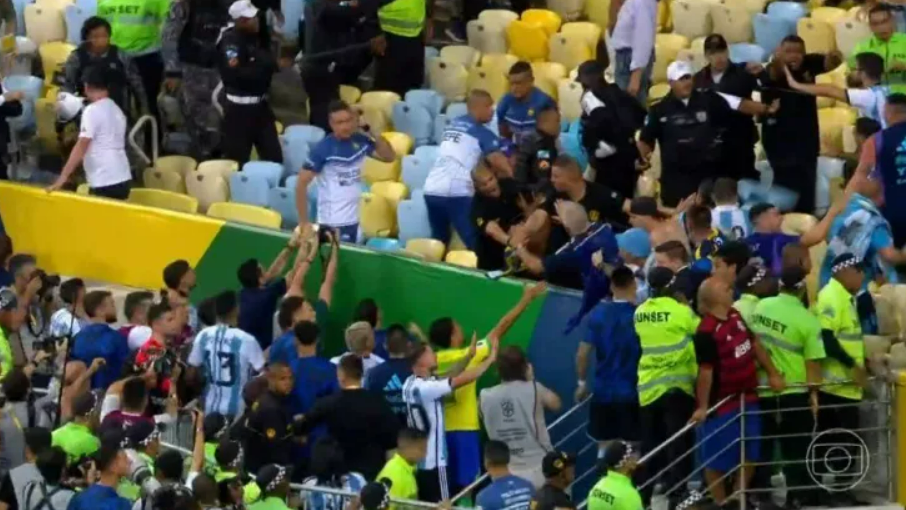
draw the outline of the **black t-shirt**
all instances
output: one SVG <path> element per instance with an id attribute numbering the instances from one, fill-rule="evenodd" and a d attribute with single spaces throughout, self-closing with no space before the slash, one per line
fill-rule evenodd
<path id="1" fill-rule="evenodd" d="M 576 506 L 567 494 L 562 490 L 545 483 L 536 493 L 530 506 L 534 510 L 553 510 L 557 508 L 576 508 Z"/>
<path id="2" fill-rule="evenodd" d="M 8 506 L 8 510 L 18 510 L 18 502 L 9 473 L 7 472 L 0 482 L 0 502 L 4 503 Z"/>
<path id="3" fill-rule="evenodd" d="M 626 198 L 619 193 L 601 184 L 586 181 L 586 190 L 584 196 L 577 202 L 585 208 L 589 221 L 593 223 L 609 223 L 615 232 L 623 232 L 628 226 L 628 217 L 622 209 Z M 569 237 L 563 226 L 558 224 L 552 227 L 549 245 L 549 251 L 554 252 L 569 241 Z M 557 200 L 571 200 L 566 193 L 556 193 L 545 199 L 545 209 L 551 217 L 556 215 L 555 204 Z"/>
<path id="4" fill-rule="evenodd" d="M 762 102 L 769 104 L 776 99 L 780 99 L 781 105 L 776 114 L 764 120 L 762 130 L 763 144 L 769 158 L 773 162 L 782 162 L 797 161 L 807 158 L 813 159 L 818 155 L 820 142 L 816 97 L 794 91 L 788 85 L 785 73 L 780 73 L 776 80 L 771 77 L 768 68 L 757 77 L 762 89 Z M 825 72 L 825 56 L 818 54 L 807 54 L 798 70 L 791 70 L 795 79 L 801 83 L 813 84 L 817 75 Z"/>
<path id="5" fill-rule="evenodd" d="M 474 196 L 471 213 L 473 221 L 479 230 L 478 243 L 476 249 L 478 260 L 478 267 L 485 270 L 501 269 L 504 265 L 504 253 L 505 247 L 485 233 L 485 229 L 489 223 L 496 221 L 505 232 L 511 227 L 523 219 L 523 211 L 517 206 L 518 188 L 518 183 L 510 179 L 502 179 L 498 181 L 501 193 L 499 197 L 489 197 L 479 193 Z"/>
<path id="6" fill-rule="evenodd" d="M 288 410 L 288 402 L 286 398 L 267 391 L 254 402 L 249 413 L 246 428 L 247 439 L 246 444 L 247 460 L 246 465 L 250 472 L 254 473 L 267 464 L 273 463 L 287 466 L 293 462 L 290 455 L 291 448 L 293 444 L 293 419 Z"/>

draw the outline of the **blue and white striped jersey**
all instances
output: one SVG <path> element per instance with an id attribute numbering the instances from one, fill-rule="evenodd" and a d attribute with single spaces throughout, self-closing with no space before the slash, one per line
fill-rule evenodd
<path id="1" fill-rule="evenodd" d="M 203 329 L 196 337 L 188 361 L 189 366 L 203 367 L 206 379 L 204 410 L 206 414 L 217 412 L 227 416 L 237 417 L 243 410 L 242 390 L 248 381 L 253 371 L 261 371 L 265 365 L 262 351 L 256 339 L 245 331 L 222 324 Z"/>
<path id="2" fill-rule="evenodd" d="M 737 205 L 717 205 L 712 210 L 712 226 L 718 229 L 723 236 L 729 240 L 741 240 L 747 237 L 752 231 L 752 227 L 748 217 L 748 214 Z"/>
<path id="3" fill-rule="evenodd" d="M 445 129 L 438 153 L 438 157 L 427 178 L 424 187 L 424 195 L 455 197 L 472 196 L 474 192 L 472 174 L 482 157 L 502 150 L 499 137 L 467 114 L 453 120 Z"/>

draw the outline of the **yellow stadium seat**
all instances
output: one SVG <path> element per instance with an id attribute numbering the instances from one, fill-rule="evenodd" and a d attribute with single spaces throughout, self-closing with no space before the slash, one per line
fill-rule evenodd
<path id="1" fill-rule="evenodd" d="M 783 215 L 781 228 L 784 233 L 791 235 L 802 235 L 816 225 L 818 222 L 817 218 L 812 215 L 803 213 L 787 213 Z"/>
<path id="2" fill-rule="evenodd" d="M 657 32 L 668 32 L 672 31 L 672 18 L 670 0 L 666 0 L 664 1 L 659 1 L 657 7 Z"/>
<path id="3" fill-rule="evenodd" d="M 394 92 L 384 91 L 370 91 L 365 93 L 361 96 L 358 104 L 366 108 L 376 108 L 382 111 L 388 119 L 392 118 L 394 104 L 402 100 L 400 96 Z"/>
<path id="4" fill-rule="evenodd" d="M 830 155 L 835 155 L 840 154 L 843 150 L 843 130 L 845 126 L 852 125 L 855 121 L 857 117 L 856 111 L 850 108 L 838 107 L 828 108 L 819 109 L 818 114 L 818 119 L 821 138 L 821 154 Z"/>
<path id="5" fill-rule="evenodd" d="M 361 194 L 359 201 L 360 211 L 360 227 L 364 236 L 368 238 L 375 237 L 390 237 L 396 226 L 396 218 L 394 209 L 389 199 L 370 192 L 366 192 Z"/>
<path id="6" fill-rule="evenodd" d="M 697 72 L 709 64 L 703 53 L 697 52 L 695 49 L 689 48 L 687 49 L 683 49 L 678 52 L 676 56 L 676 60 L 684 60 L 690 63 L 695 71 Z"/>
<path id="7" fill-rule="evenodd" d="M 339 92 L 340 99 L 350 105 L 357 103 L 361 99 L 362 93 L 360 89 L 356 87 L 348 85 L 340 85 Z"/>
<path id="8" fill-rule="evenodd" d="M 398 159 L 400 159 L 404 156 L 410 154 L 413 148 L 414 142 L 413 138 L 405 133 L 388 131 L 381 134 L 390 144 L 394 150 Z"/>
<path id="9" fill-rule="evenodd" d="M 215 172 L 194 172 L 186 176 L 186 187 L 188 194 L 198 199 L 199 208 L 199 212 L 206 212 L 212 203 L 229 201 L 230 193 L 228 180 L 224 178 L 222 174 Z"/>
<path id="10" fill-rule="evenodd" d="M 855 126 L 853 125 L 843 126 L 842 142 L 843 144 L 844 153 L 855 153 L 857 150 L 857 143 L 855 137 Z"/>
<path id="11" fill-rule="evenodd" d="M 75 50 L 75 46 L 65 42 L 54 41 L 44 43 L 39 46 L 39 54 L 41 58 L 42 66 L 45 76 L 45 83 L 49 84 L 53 81 L 54 75 L 58 72 L 62 73 L 64 64 L 71 52 Z M 34 5 L 30 5 L 27 7 L 34 7 Z"/>
<path id="12" fill-rule="evenodd" d="M 585 0 L 547 0 L 546 4 L 548 8 L 559 15 L 564 20 L 569 21 L 573 21 L 578 19 L 582 16 Z"/>
<path id="13" fill-rule="evenodd" d="M 511 67 L 520 60 L 515 55 L 505 54 L 483 54 L 478 67 L 482 70 L 489 73 L 498 73 L 507 76 Z"/>
<path id="14" fill-rule="evenodd" d="M 729 44 L 745 42 L 751 42 L 753 36 L 751 14 L 744 4 L 729 3 L 727 4 L 715 4 L 711 6 L 711 15 L 714 32 L 722 34 Z"/>
<path id="15" fill-rule="evenodd" d="M 659 83 L 650 87 L 648 95 L 648 102 L 649 106 L 659 101 L 665 97 L 670 91 L 670 85 L 665 83 Z"/>
<path id="16" fill-rule="evenodd" d="M 275 121 L 275 127 L 278 134 L 278 135 L 283 133 L 284 129 L 284 127 L 282 123 L 278 121 Z"/>
<path id="17" fill-rule="evenodd" d="M 208 216 L 234 222 L 243 223 L 266 228 L 279 229 L 282 222 L 282 216 L 278 212 L 262 207 L 253 205 L 229 202 L 217 202 L 210 205 L 207 214 Z"/>
<path id="18" fill-rule="evenodd" d="M 712 30 L 712 24 L 710 10 L 710 3 L 700 0 L 674 0 L 672 7 L 674 29 L 674 33 L 682 35 L 690 39 L 706 36 L 710 34 Z"/>
<path id="19" fill-rule="evenodd" d="M 558 101 L 557 80 L 551 79 L 544 77 L 535 77 L 535 87 L 550 96 L 554 101 Z"/>
<path id="20" fill-rule="evenodd" d="M 147 188 L 156 189 L 185 194 L 186 192 L 185 177 L 175 172 L 167 170 L 161 170 L 154 168 L 146 168 L 143 173 L 143 183 Z"/>
<path id="21" fill-rule="evenodd" d="M 441 49 L 440 54 L 440 58 L 446 61 L 462 64 L 466 69 L 470 69 L 480 61 L 480 53 L 474 48 L 464 45 L 451 45 Z"/>
<path id="22" fill-rule="evenodd" d="M 409 191 L 406 185 L 400 182 L 386 181 L 373 183 L 369 191 L 374 194 L 385 198 L 389 200 L 393 206 L 395 210 L 401 200 L 405 200 L 409 195 Z"/>
<path id="23" fill-rule="evenodd" d="M 767 0 L 745 0 L 742 2 L 748 12 L 752 15 L 763 13 L 767 4 Z M 732 2 L 735 0 L 718 0 L 723 3 Z"/>
<path id="24" fill-rule="evenodd" d="M 813 20 L 822 21 L 833 26 L 838 22 L 846 18 L 847 18 L 847 11 L 843 9 L 835 7 L 818 7 L 811 11 L 810 16 Z"/>
<path id="25" fill-rule="evenodd" d="M 198 166 L 197 161 L 193 158 L 187 156 L 175 155 L 170 156 L 164 156 L 157 159 L 154 164 L 154 169 L 173 172 L 181 176 L 184 176 L 193 171 L 195 171 Z"/>
<path id="26" fill-rule="evenodd" d="M 445 258 L 445 262 L 454 265 L 469 268 L 477 268 L 477 256 L 474 251 L 462 250 L 455 250 L 448 253 Z"/>
<path id="27" fill-rule="evenodd" d="M 198 200 L 192 196 L 159 189 L 139 188 L 133 188 L 130 192 L 128 202 L 141 205 L 185 213 L 196 213 L 198 209 Z"/>
<path id="28" fill-rule="evenodd" d="M 392 131 L 392 126 L 390 118 L 381 107 L 358 104 L 354 106 L 360 118 L 361 122 L 368 125 L 371 133 L 376 136 L 381 134 L 386 131 Z"/>
<path id="29" fill-rule="evenodd" d="M 37 135 L 43 151 L 48 153 L 59 154 L 60 150 L 59 142 L 56 129 L 56 121 L 57 117 L 56 108 L 56 98 L 39 98 L 36 102 L 36 113 Z"/>
<path id="30" fill-rule="evenodd" d="M 424 256 L 426 260 L 434 262 L 442 262 L 446 247 L 441 241 L 433 239 L 410 239 L 406 244 L 405 249 L 412 252 L 418 253 Z"/>
<path id="31" fill-rule="evenodd" d="M 430 88 L 440 93 L 445 98 L 447 102 L 458 102 L 464 100 L 467 92 L 468 73 L 464 66 L 443 60 L 439 58 L 435 58 L 427 62 Z"/>
<path id="32" fill-rule="evenodd" d="M 553 35 L 549 41 L 549 53 L 548 60 L 562 64 L 567 68 L 573 69 L 577 67 L 582 63 L 592 58 L 591 51 L 589 47 L 584 40 L 577 38 L 571 38 L 558 33 Z"/>
<path id="33" fill-rule="evenodd" d="M 405 248 L 399 250 L 395 253 L 402 255 L 408 258 L 417 259 L 423 261 L 427 260 L 423 254 L 405 249 Z"/>
<path id="34" fill-rule="evenodd" d="M 582 112 L 580 103 L 583 92 L 582 86 L 573 80 L 567 78 L 559 80 L 558 87 L 559 107 L 562 117 L 570 122 L 581 117 Z"/>
<path id="35" fill-rule="evenodd" d="M 517 20 L 509 24 L 506 31 L 509 51 L 519 58 L 530 62 L 547 60 L 548 52 L 548 41 L 549 37 L 545 29 L 538 25 L 534 25 L 521 20 Z"/>
<path id="36" fill-rule="evenodd" d="M 663 83 L 667 81 L 666 72 L 668 65 L 675 60 L 680 50 L 688 48 L 690 43 L 688 38 L 677 34 L 657 34 L 655 42 L 655 60 L 653 68 L 652 77 L 653 83 Z"/>
<path id="37" fill-rule="evenodd" d="M 501 99 L 509 90 L 509 84 L 506 76 L 497 72 L 487 72 L 479 68 L 475 68 L 470 71 L 468 81 L 468 90 L 480 89 L 484 90 L 490 94 L 495 103 Z"/>
<path id="38" fill-rule="evenodd" d="M 531 64 L 535 78 L 537 79 L 543 77 L 555 81 L 567 77 L 567 68 L 561 64 L 554 62 L 536 62 Z"/>
<path id="39" fill-rule="evenodd" d="M 836 41 L 833 26 L 825 22 L 808 18 L 800 18 L 797 23 L 797 33 L 805 42 L 805 48 L 808 53 L 828 53 L 836 50 Z"/>
<path id="40" fill-rule="evenodd" d="M 834 78 L 831 73 L 826 73 L 815 76 L 815 84 L 834 84 L 835 82 Z M 834 99 L 823 97 L 817 97 L 817 105 L 819 109 L 827 108 L 831 108 L 837 103 Z"/>
<path id="41" fill-rule="evenodd" d="M 40 47 L 43 44 L 56 41 L 64 41 L 66 38 L 66 31 L 62 8 L 56 5 L 46 6 L 40 6 L 36 4 L 29 4 L 25 6 L 24 17 L 26 33 L 27 37 Z"/>
<path id="42" fill-rule="evenodd" d="M 390 163 L 386 163 L 373 158 L 367 157 L 362 169 L 362 179 L 369 184 L 373 184 L 377 182 L 386 181 L 399 181 L 401 170 L 401 160 L 398 159 Z"/>
<path id="43" fill-rule="evenodd" d="M 83 183 L 78 185 L 76 190 L 76 194 L 86 196 L 90 195 L 90 189 L 88 184 L 87 183 Z"/>
<path id="44" fill-rule="evenodd" d="M 636 196 L 640 196 L 655 197 L 657 192 L 657 178 L 651 176 L 649 172 L 646 171 L 645 173 L 641 174 L 637 180 L 636 187 Z"/>
<path id="45" fill-rule="evenodd" d="M 505 53 L 507 49 L 505 30 L 505 26 L 490 22 L 486 22 L 481 20 L 472 20 L 467 23 L 467 40 L 469 45 L 483 54 L 488 53 Z"/>
<path id="46" fill-rule="evenodd" d="M 585 12 L 586 16 L 590 22 L 594 23 L 600 27 L 607 27 L 609 22 L 609 18 L 610 0 L 586 0 L 585 5 Z"/>
<path id="47" fill-rule="evenodd" d="M 479 15 L 479 20 L 486 23 L 495 25 L 505 29 L 511 22 L 519 19 L 519 15 L 513 11 L 504 9 L 484 9 Z"/>
<path id="48" fill-rule="evenodd" d="M 522 13 L 521 20 L 529 24 L 542 27 L 549 37 L 558 32 L 562 23 L 561 17 L 555 12 L 547 9 L 527 9 Z"/>
<path id="49" fill-rule="evenodd" d="M 562 25 L 559 33 L 571 38 L 575 37 L 581 39 L 587 44 L 591 51 L 592 59 L 596 58 L 597 54 L 597 47 L 602 37 L 602 28 L 591 22 L 570 22 Z"/>
<path id="50" fill-rule="evenodd" d="M 830 203 L 834 203 L 843 198 L 844 194 L 844 181 L 843 177 L 834 177 L 829 180 L 829 187 Z"/>
<path id="51" fill-rule="evenodd" d="M 851 56 L 856 45 L 860 42 L 869 38 L 872 34 L 870 28 L 867 23 L 851 19 L 844 19 L 836 22 L 835 26 L 835 40 L 837 48 L 847 59 Z"/>
<path id="52" fill-rule="evenodd" d="M 196 169 L 196 173 L 212 174 L 221 176 L 228 181 L 231 175 L 239 170 L 239 164 L 235 161 L 223 159 L 211 160 L 205 161 L 199 164 Z"/>

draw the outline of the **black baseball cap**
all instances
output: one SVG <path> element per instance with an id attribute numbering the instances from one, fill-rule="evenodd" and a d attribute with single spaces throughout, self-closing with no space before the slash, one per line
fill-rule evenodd
<path id="1" fill-rule="evenodd" d="M 662 289 L 671 285 L 675 279 L 675 273 L 671 269 L 664 267 L 653 267 L 648 273 L 647 278 L 649 285 L 652 289 Z"/>
<path id="2" fill-rule="evenodd" d="M 589 60 L 582 63 L 577 69 L 577 76 L 576 81 L 581 82 L 587 77 L 603 77 L 606 68 L 599 62 L 595 60 Z"/>
<path id="3" fill-rule="evenodd" d="M 725 38 L 720 34 L 711 34 L 705 38 L 704 45 L 704 53 L 708 54 L 717 52 L 728 51 L 728 44 Z"/>
<path id="4" fill-rule="evenodd" d="M 389 496 L 389 492 L 392 486 L 392 481 L 383 477 L 380 481 L 374 481 L 367 484 L 362 488 L 359 497 L 361 503 L 364 510 L 383 510 L 389 507 L 390 500 Z"/>
<path id="5" fill-rule="evenodd" d="M 263 492 L 269 492 L 274 490 L 280 486 L 284 481 L 288 482 L 290 474 L 288 468 L 275 464 L 269 464 L 264 466 L 259 470 L 255 479 L 256 483 Z"/>
<path id="6" fill-rule="evenodd" d="M 555 477 L 564 471 L 567 467 L 575 465 L 575 458 L 573 455 L 563 452 L 553 451 L 546 454 L 542 461 L 542 469 L 543 475 L 547 478 L 551 478 Z"/>

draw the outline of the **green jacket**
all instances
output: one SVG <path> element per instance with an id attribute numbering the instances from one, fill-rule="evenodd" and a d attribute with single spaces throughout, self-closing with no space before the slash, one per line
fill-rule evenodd
<path id="1" fill-rule="evenodd" d="M 112 26 L 111 42 L 131 56 L 149 54 L 160 50 L 162 26 L 168 14 L 171 0 L 100 0 L 98 4 L 98 15 L 108 21 Z"/>
<path id="2" fill-rule="evenodd" d="M 896 31 L 887 42 L 882 41 L 873 35 L 869 38 L 860 42 L 855 46 L 848 63 L 850 69 L 856 69 L 855 55 L 865 52 L 876 53 L 884 59 L 885 71 L 883 78 L 883 84 L 890 85 L 892 93 L 906 93 L 906 70 L 893 70 L 892 68 L 897 61 L 906 67 L 906 34 Z"/>

